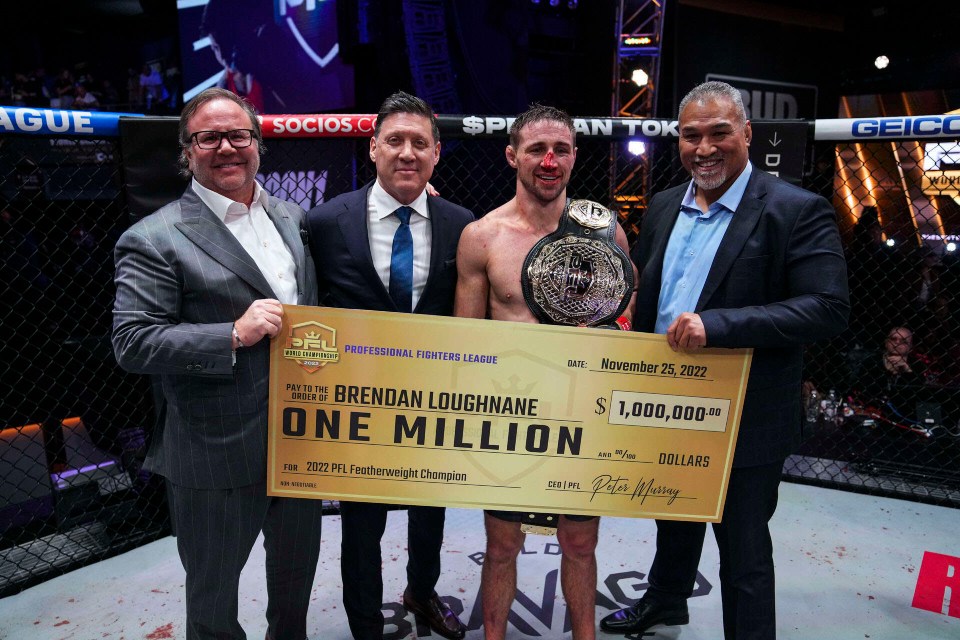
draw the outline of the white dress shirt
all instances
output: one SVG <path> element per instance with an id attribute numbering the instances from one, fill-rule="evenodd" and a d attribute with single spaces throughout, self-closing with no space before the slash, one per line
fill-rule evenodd
<path id="1" fill-rule="evenodd" d="M 389 290 L 390 270 L 393 240 L 400 223 L 394 211 L 403 205 L 385 191 L 377 180 L 370 190 L 367 205 L 367 226 L 371 253 L 374 266 L 385 288 Z M 415 310 L 429 275 L 432 232 L 425 190 L 409 206 L 415 211 L 410 217 L 409 224 L 413 242 L 413 267 L 412 306 Z"/>
<path id="2" fill-rule="evenodd" d="M 295 264 L 292 254 L 266 211 L 267 195 L 259 183 L 255 183 L 252 207 L 234 201 L 203 186 L 194 177 L 191 187 L 200 198 L 228 228 L 255 262 L 279 301 L 285 304 L 297 304 L 299 299 Z"/>

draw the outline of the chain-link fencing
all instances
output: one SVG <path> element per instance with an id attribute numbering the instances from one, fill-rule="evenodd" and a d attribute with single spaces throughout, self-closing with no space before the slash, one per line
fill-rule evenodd
<path id="1" fill-rule="evenodd" d="M 788 476 L 865 492 L 896 496 L 960 507 L 960 345 L 957 331 L 960 260 L 957 251 L 958 212 L 957 187 L 960 174 L 960 147 L 955 139 L 925 140 L 898 139 L 884 142 L 815 143 L 812 148 L 812 162 L 803 186 L 830 199 L 835 206 L 847 257 L 851 299 L 851 315 L 848 329 L 834 340 L 809 346 L 805 361 L 807 378 L 803 392 L 807 410 L 804 444 L 784 469 Z"/>
<path id="2" fill-rule="evenodd" d="M 121 193 L 116 139 L 0 135 L 0 251 L 3 306 L 0 315 L 0 375 L 3 381 L 0 416 L 0 596 L 20 590 L 33 582 L 142 544 L 168 532 L 162 481 L 140 470 L 152 418 L 151 386 L 147 379 L 124 374 L 115 363 L 110 342 L 113 294 L 112 246 L 127 224 Z"/>
<path id="3" fill-rule="evenodd" d="M 16 592 L 37 581 L 123 551 L 170 533 L 162 480 L 140 469 L 154 421 L 150 380 L 122 372 L 115 363 L 109 339 L 113 298 L 113 245 L 132 219 L 148 212 L 136 195 L 153 180 L 170 179 L 178 191 L 186 185 L 175 180 L 176 120 L 170 118 L 161 160 L 147 158 L 137 174 L 121 159 L 119 139 L 111 136 L 0 133 L 2 227 L 3 357 L 0 362 L 4 385 L 0 416 L 0 596 Z M 960 350 L 953 325 L 958 261 L 945 229 L 956 229 L 960 218 L 949 173 L 959 167 L 956 141 L 815 142 L 809 137 L 794 180 L 834 202 L 848 257 L 853 305 L 850 329 L 837 339 L 808 347 L 806 362 L 804 443 L 783 469 L 788 479 L 960 506 L 960 405 Z M 677 157 L 675 123 L 659 121 L 578 119 L 578 155 L 568 194 L 615 208 L 631 241 L 637 237 L 649 195 L 687 179 Z M 266 124 L 268 153 L 263 157 L 260 178 L 270 192 L 308 207 L 374 179 L 367 133 L 357 131 L 363 116 L 352 116 L 353 136 L 274 137 Z M 512 198 L 516 177 L 504 158 L 506 118 L 442 117 L 442 157 L 432 180 L 443 196 L 482 215 Z M 175 191 L 160 196 L 168 201 L 180 195 Z M 911 371 L 896 369 L 903 360 Z"/>

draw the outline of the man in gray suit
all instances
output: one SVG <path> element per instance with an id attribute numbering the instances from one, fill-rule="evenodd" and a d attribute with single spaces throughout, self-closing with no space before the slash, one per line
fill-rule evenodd
<path id="1" fill-rule="evenodd" d="M 306 242 L 302 208 L 269 196 L 255 180 L 263 147 L 260 126 L 250 105 L 223 89 L 206 89 L 185 106 L 180 121 L 181 168 L 192 180 L 182 197 L 130 227 L 117 242 L 113 346 L 118 361 L 125 370 L 158 376 L 164 398 L 145 467 L 167 478 L 179 553 L 186 572 L 187 638 L 245 639 L 237 619 L 239 575 L 259 534 L 263 531 L 266 554 L 268 640 L 303 640 L 306 636 L 306 614 L 319 554 L 322 504 L 319 500 L 267 497 L 265 485 L 268 395 L 269 341 L 280 330 L 283 304 L 317 304 L 315 269 Z"/>

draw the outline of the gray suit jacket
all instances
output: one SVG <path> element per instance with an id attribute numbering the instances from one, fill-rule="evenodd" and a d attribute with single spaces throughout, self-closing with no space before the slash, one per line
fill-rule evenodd
<path id="1" fill-rule="evenodd" d="M 265 479 L 270 341 L 266 339 L 236 353 L 236 365 L 232 361 L 232 325 L 256 299 L 277 298 L 252 258 L 215 214 L 188 188 L 181 198 L 136 223 L 121 236 L 115 250 L 117 287 L 112 338 L 116 359 L 126 371 L 156 375 L 162 387 L 163 404 L 144 467 L 184 487 L 219 489 L 250 485 Z M 266 210 L 291 252 L 296 264 L 299 304 L 317 304 L 316 270 L 307 245 L 303 209 L 270 196 Z"/>

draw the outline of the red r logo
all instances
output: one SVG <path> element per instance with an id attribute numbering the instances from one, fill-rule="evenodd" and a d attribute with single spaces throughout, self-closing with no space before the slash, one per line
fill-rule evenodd
<path id="1" fill-rule="evenodd" d="M 946 614 L 952 617 L 960 618 L 960 558 L 926 551 L 923 556 L 912 605 L 913 607 L 941 614 L 947 609 Z M 947 589 L 951 591 L 947 596 Z"/>

